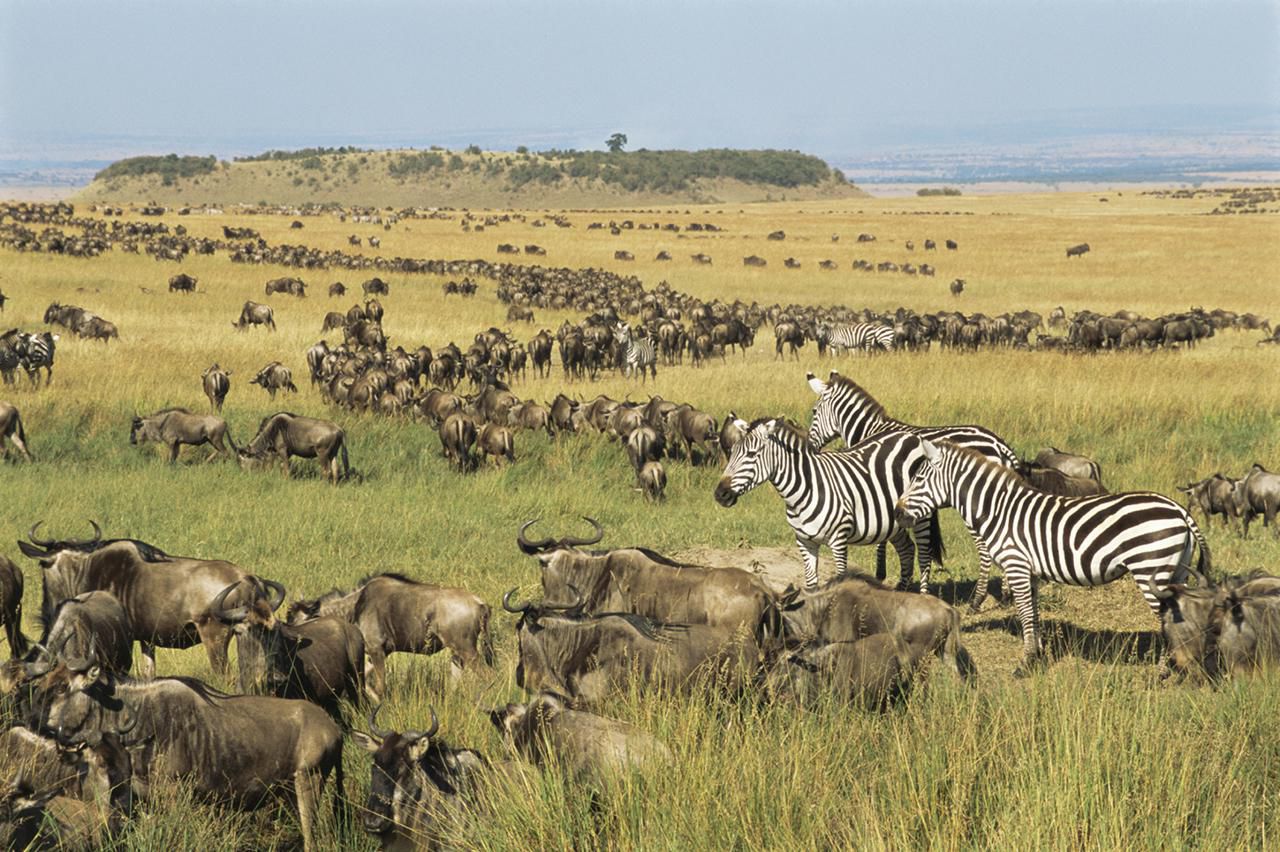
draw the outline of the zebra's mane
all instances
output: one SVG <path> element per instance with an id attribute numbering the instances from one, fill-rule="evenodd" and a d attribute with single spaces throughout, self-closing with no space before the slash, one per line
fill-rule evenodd
<path id="1" fill-rule="evenodd" d="M 839 374 L 830 376 L 829 384 L 833 384 L 858 396 L 865 406 L 881 417 L 892 420 L 882 404 L 867 391 L 851 379 Z"/>
<path id="2" fill-rule="evenodd" d="M 971 463 L 975 467 L 986 472 L 990 479 L 998 480 L 1014 489 L 1019 489 L 1040 494 L 1045 493 L 1032 486 L 1013 468 L 1004 466 L 991 460 L 976 450 L 958 445 L 952 442 L 944 440 L 931 441 L 935 446 L 948 451 Z"/>
<path id="3" fill-rule="evenodd" d="M 778 425 L 777 431 L 768 437 L 776 440 L 789 450 L 803 452 L 811 452 L 812 449 L 808 442 L 807 435 L 799 426 L 785 418 L 761 418 L 751 422 L 747 432 L 753 431 L 759 424 L 775 421 Z"/>

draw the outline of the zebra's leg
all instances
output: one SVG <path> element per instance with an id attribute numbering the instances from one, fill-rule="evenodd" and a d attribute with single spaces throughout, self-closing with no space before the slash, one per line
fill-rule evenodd
<path id="1" fill-rule="evenodd" d="M 1022 632 L 1023 644 L 1023 659 L 1014 672 L 1015 677 L 1024 677 L 1030 674 L 1033 669 L 1043 665 L 1043 652 L 1041 644 L 1038 605 L 1035 582 L 1031 574 L 1030 566 L 1019 560 L 1010 560 L 1003 564 L 1006 580 L 1013 595 L 1016 609 Z"/>
<path id="2" fill-rule="evenodd" d="M 841 580 L 846 577 L 848 566 L 848 547 L 847 536 L 841 532 L 837 532 L 828 543 L 832 553 L 835 566 L 834 573 L 834 580 Z M 815 546 L 815 555 L 817 549 Z"/>
<path id="3" fill-rule="evenodd" d="M 978 612 L 988 595 L 989 577 L 991 566 L 993 561 L 988 548 L 985 543 L 980 537 L 974 536 L 974 540 L 980 557 L 979 575 L 969 607 L 971 612 Z"/>
<path id="4" fill-rule="evenodd" d="M 880 542 L 876 548 L 876 555 L 875 576 L 878 581 L 884 581 L 887 575 L 886 554 L 887 542 Z"/>
<path id="5" fill-rule="evenodd" d="M 932 559 L 932 519 L 927 517 L 914 524 L 912 532 L 914 539 L 914 555 L 919 564 L 920 580 L 920 586 L 919 591 L 923 594 L 929 594 L 929 582 Z M 911 573 L 909 563 L 904 566 L 903 579 L 899 584 L 899 589 L 906 590 L 911 586 Z"/>
<path id="6" fill-rule="evenodd" d="M 900 578 L 896 588 L 901 591 L 906 591 L 911 585 L 914 565 L 915 549 L 910 536 L 905 529 L 899 527 L 889 540 L 893 545 L 898 555 L 900 562 Z"/>
<path id="7" fill-rule="evenodd" d="M 807 591 L 815 591 L 818 586 L 818 575 L 817 571 L 819 546 L 817 542 L 797 537 L 796 542 L 804 562 L 805 587 Z"/>

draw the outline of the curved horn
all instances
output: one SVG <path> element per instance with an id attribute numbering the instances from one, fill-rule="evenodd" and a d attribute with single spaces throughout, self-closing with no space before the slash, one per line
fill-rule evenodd
<path id="1" fill-rule="evenodd" d="M 261 580 L 271 594 L 268 595 L 268 602 L 272 611 L 277 610 L 284 600 L 286 595 L 286 590 L 283 585 L 275 581 L 267 579 Z"/>
<path id="2" fill-rule="evenodd" d="M 91 542 L 85 542 L 87 543 L 96 544 L 102 540 L 103 534 L 102 530 L 96 521 L 90 519 L 89 522 L 94 530 L 95 536 Z"/>
<path id="3" fill-rule="evenodd" d="M 139 718 L 137 712 L 131 707 L 129 703 L 122 701 L 122 707 L 118 714 L 116 724 L 113 726 L 115 734 L 123 736 L 133 730 L 137 725 Z"/>
<path id="4" fill-rule="evenodd" d="M 50 548 L 56 543 L 52 540 L 44 540 L 36 537 L 36 533 L 39 526 L 43 524 L 43 521 L 37 521 L 31 528 L 28 534 L 28 538 L 31 543 L 43 548 Z"/>
<path id="5" fill-rule="evenodd" d="M 439 720 L 433 706 L 429 706 L 429 710 L 432 720 L 431 725 L 427 731 L 423 732 L 423 736 L 428 737 L 434 736 L 439 728 Z"/>
<path id="6" fill-rule="evenodd" d="M 517 539 L 517 543 L 521 551 L 529 555 L 535 554 L 551 548 L 555 546 L 555 541 L 551 538 L 547 538 L 535 541 L 529 541 L 525 536 L 525 531 L 532 525 L 537 522 L 537 518 L 526 522 L 521 527 Z"/>
<path id="7" fill-rule="evenodd" d="M 380 740 L 382 740 L 392 735 L 394 732 L 390 730 L 381 728 L 377 725 L 376 718 L 378 713 L 382 705 L 378 703 L 371 711 L 368 719 L 371 733 Z"/>
<path id="8" fill-rule="evenodd" d="M 528 602 L 519 607 L 513 606 L 510 601 L 517 589 L 514 587 L 505 593 L 502 599 L 502 605 L 505 611 L 517 614 L 522 614 L 527 612 L 533 606 Z"/>
<path id="9" fill-rule="evenodd" d="M 232 583 L 218 593 L 209 606 L 209 611 L 220 619 L 228 621 L 241 621 L 247 616 L 247 608 L 242 606 L 227 611 L 223 607 L 227 596 L 239 585 L 239 581 Z"/>
<path id="10" fill-rule="evenodd" d="M 1173 591 L 1170 589 L 1159 590 L 1155 587 L 1153 574 L 1148 574 L 1145 579 L 1145 584 L 1151 596 L 1158 600 L 1164 600 L 1173 596 Z"/>
<path id="11" fill-rule="evenodd" d="M 593 537 L 584 539 L 575 538 L 569 537 L 561 539 L 559 543 L 561 547 L 572 547 L 590 545 L 598 543 L 603 539 L 604 532 L 602 527 L 595 519 L 583 515 L 583 519 L 592 525 L 595 531 Z"/>

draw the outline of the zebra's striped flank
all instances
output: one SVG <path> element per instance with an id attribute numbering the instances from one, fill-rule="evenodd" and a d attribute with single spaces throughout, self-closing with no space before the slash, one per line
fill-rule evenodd
<path id="1" fill-rule="evenodd" d="M 634 376 L 638 369 L 640 377 L 644 380 L 646 368 L 655 379 L 657 354 L 654 341 L 647 337 L 635 337 L 628 323 L 622 322 L 614 330 L 615 341 L 623 347 L 623 360 L 624 374 L 629 377 Z"/>

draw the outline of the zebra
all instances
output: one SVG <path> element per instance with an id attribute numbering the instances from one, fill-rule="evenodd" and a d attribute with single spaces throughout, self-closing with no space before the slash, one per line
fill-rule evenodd
<path id="1" fill-rule="evenodd" d="M 892 543 L 901 561 L 901 588 L 911 581 L 914 551 L 919 558 L 922 587 L 926 589 L 931 560 L 942 561 L 942 542 L 935 515 L 923 515 L 910 526 L 915 538 L 914 548 L 906 527 L 897 523 L 893 510 L 896 501 L 904 492 L 916 467 L 924 461 L 922 439 L 909 432 L 887 433 L 849 450 L 820 453 L 808 445 L 802 432 L 786 422 L 770 418 L 750 425 L 738 419 L 734 424 L 745 433 L 734 447 L 715 492 L 715 500 L 725 507 L 733 506 L 739 497 L 767 480 L 773 483 L 786 505 L 786 514 L 805 564 L 805 589 L 812 591 L 818 587 L 818 551 L 823 542 L 832 549 L 838 579 L 847 573 L 847 546 Z"/>
<path id="2" fill-rule="evenodd" d="M 644 381 L 646 368 L 656 380 L 656 348 L 654 342 L 648 337 L 635 337 L 628 323 L 620 321 L 614 330 L 614 338 L 622 349 L 624 375 L 629 377 L 634 376 L 638 368 L 640 378 Z"/>
<path id="3" fill-rule="evenodd" d="M 23 333 L 19 335 L 16 349 L 21 365 L 28 375 L 33 385 L 39 385 L 39 370 L 43 367 L 46 371 L 46 387 L 51 382 L 56 342 L 61 336 L 48 332 L 33 334 Z"/>
<path id="4" fill-rule="evenodd" d="M 980 426 L 966 425 L 932 427 L 911 425 L 889 416 L 882 405 L 865 390 L 853 381 L 832 370 L 827 382 L 817 379 L 812 372 L 806 374 L 808 384 L 817 396 L 811 416 L 809 443 L 818 450 L 837 437 L 841 437 L 847 446 L 854 446 L 860 442 L 883 433 L 906 430 L 932 441 L 944 440 L 975 450 L 994 462 L 1012 468 L 1018 468 L 1022 463 L 1014 450 L 996 434 Z M 971 611 L 977 612 L 987 597 L 987 587 L 992 561 L 989 551 L 980 537 L 974 536 L 980 562 L 979 579 L 970 603 Z M 877 579 L 885 578 L 884 554 L 882 549 L 877 555 Z"/>
<path id="5" fill-rule="evenodd" d="M 845 351 L 859 350 L 871 353 L 894 350 L 895 344 L 895 334 L 893 328 L 869 323 L 859 323 L 851 325 L 819 325 L 818 330 L 823 349 L 828 347 Z"/>
<path id="6" fill-rule="evenodd" d="M 942 506 L 954 505 L 970 532 L 982 538 L 1003 567 L 1022 629 L 1024 656 L 1014 675 L 1022 676 L 1043 659 L 1035 582 L 1045 580 L 1080 586 L 1099 586 L 1131 573 L 1152 611 L 1159 617 L 1162 598 L 1170 585 L 1183 583 L 1191 572 L 1205 586 L 1212 559 L 1205 539 L 1187 510 L 1168 498 L 1148 491 L 1075 498 L 1053 496 L 1031 488 L 1013 470 L 997 465 L 979 453 L 949 442 L 921 442 L 925 459 L 895 507 L 901 523 L 912 523 L 934 515 Z M 1194 545 L 1200 546 L 1196 569 L 1190 567 Z"/>

